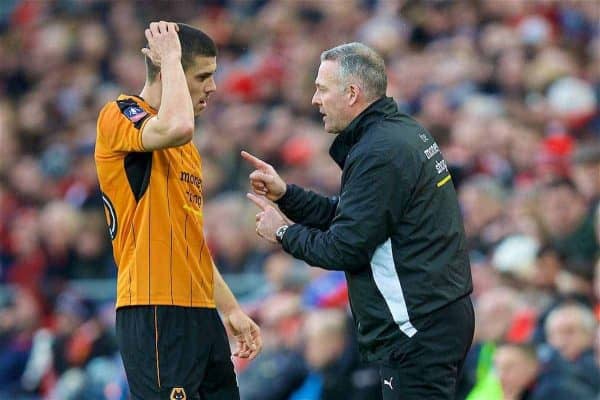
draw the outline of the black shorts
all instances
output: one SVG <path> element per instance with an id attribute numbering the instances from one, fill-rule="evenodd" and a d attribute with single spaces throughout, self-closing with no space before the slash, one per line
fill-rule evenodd
<path id="1" fill-rule="evenodd" d="M 384 400 L 419 400 L 423 399 L 434 400 L 454 400 L 458 379 L 461 373 L 465 358 L 472 342 L 474 330 L 474 312 L 470 297 L 464 297 L 435 312 L 419 320 L 419 331 L 411 338 L 394 351 L 389 361 L 381 362 L 380 367 L 380 375 Z"/>
<path id="2" fill-rule="evenodd" d="M 116 334 L 133 400 L 239 400 L 239 393 L 226 332 L 217 311 L 209 308 L 192 308 L 172 306 L 132 306 L 119 308 L 116 313 Z"/>

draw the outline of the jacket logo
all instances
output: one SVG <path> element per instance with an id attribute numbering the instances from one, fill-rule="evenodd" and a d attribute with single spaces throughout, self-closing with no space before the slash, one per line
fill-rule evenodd
<path id="1" fill-rule="evenodd" d="M 384 385 L 385 385 L 389 386 L 390 390 L 394 390 L 393 389 L 392 383 L 393 377 L 390 377 L 389 380 L 386 380 L 384 377 L 383 381 Z"/>
<path id="2" fill-rule="evenodd" d="M 176 387 L 172 389 L 170 396 L 170 400 L 185 400 L 187 399 L 186 394 L 184 388 L 180 387 Z"/>

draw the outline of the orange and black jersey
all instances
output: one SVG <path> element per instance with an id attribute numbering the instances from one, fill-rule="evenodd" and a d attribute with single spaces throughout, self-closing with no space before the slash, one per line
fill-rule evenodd
<path id="1" fill-rule="evenodd" d="M 213 262 L 203 234 L 202 202 L 202 179 L 201 158 L 194 144 L 190 142 L 182 146 L 148 152 L 143 149 L 141 133 L 148 120 L 157 113 L 140 97 L 121 95 L 117 100 L 106 104 L 100 112 L 97 125 L 97 137 L 95 151 L 95 161 L 116 262 L 118 268 L 116 308 L 131 305 L 173 305 L 193 307 L 215 307 L 213 291 Z"/>

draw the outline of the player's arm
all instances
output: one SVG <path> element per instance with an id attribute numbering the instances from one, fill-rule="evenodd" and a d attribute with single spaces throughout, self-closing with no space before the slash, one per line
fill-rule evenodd
<path id="1" fill-rule="evenodd" d="M 217 308 L 222 315 L 224 324 L 229 335 L 235 337 L 237 344 L 237 350 L 233 355 L 243 358 L 247 358 L 254 359 L 260 352 L 262 348 L 262 340 L 259 326 L 244 313 L 231 291 L 214 264 L 213 265 L 214 287 L 214 295 Z"/>
<path id="2" fill-rule="evenodd" d="M 144 150 L 149 151 L 157 149 L 180 146 L 192 140 L 194 129 L 194 113 L 192 101 L 181 61 L 181 47 L 175 23 L 169 23 L 162 21 L 158 23 L 151 23 L 149 29 L 144 30 L 150 48 L 142 50 L 145 55 L 161 68 L 161 82 L 162 86 L 161 103 L 157 115 L 149 119 L 144 126 L 142 132 L 142 143 Z"/>

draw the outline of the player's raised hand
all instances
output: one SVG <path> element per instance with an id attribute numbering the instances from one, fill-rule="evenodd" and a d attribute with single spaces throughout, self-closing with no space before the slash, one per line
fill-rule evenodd
<path id="1" fill-rule="evenodd" d="M 145 35 L 148 42 L 148 47 L 141 50 L 144 55 L 150 58 L 154 65 L 160 66 L 163 60 L 170 58 L 180 60 L 181 58 L 181 46 L 178 35 L 178 24 L 171 22 L 159 21 L 161 22 L 152 22 L 145 31 Z"/>
<path id="2" fill-rule="evenodd" d="M 254 192 L 260 196 L 264 196 L 270 200 L 275 201 L 281 198 L 286 193 L 286 184 L 273 167 L 269 164 L 249 153 L 243 150 L 241 153 L 242 158 L 248 162 L 254 169 L 249 176 L 250 183 Z"/>

